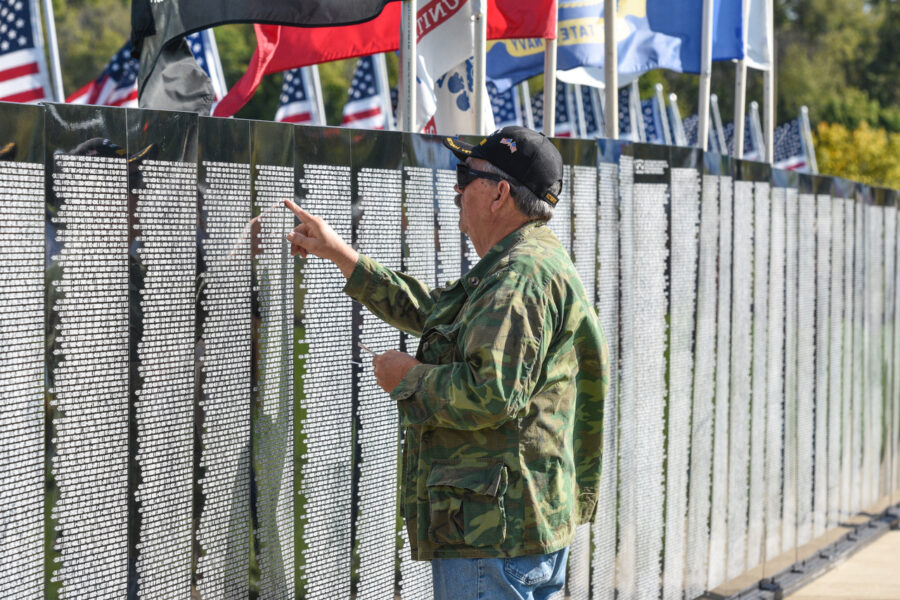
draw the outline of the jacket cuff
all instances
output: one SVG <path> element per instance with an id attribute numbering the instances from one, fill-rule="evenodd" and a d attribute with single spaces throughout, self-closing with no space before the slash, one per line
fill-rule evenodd
<path id="1" fill-rule="evenodd" d="M 418 364 L 411 369 L 389 395 L 397 404 L 401 420 L 401 425 L 406 426 L 420 424 L 427 420 L 432 414 L 433 410 L 428 407 L 423 394 L 418 393 L 423 390 L 425 377 L 438 365 Z"/>
<path id="2" fill-rule="evenodd" d="M 354 268 L 343 289 L 343 292 L 352 298 L 358 300 L 367 295 L 378 280 L 381 267 L 377 262 L 359 253 L 358 260 Z"/>

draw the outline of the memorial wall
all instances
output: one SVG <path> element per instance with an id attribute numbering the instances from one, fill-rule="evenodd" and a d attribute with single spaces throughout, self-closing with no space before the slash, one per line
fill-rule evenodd
<path id="1" fill-rule="evenodd" d="M 454 156 L 433 136 L 208 118 L 180 113 L 65 105 L 0 105 L 0 383 L 0 597 L 30 599 L 174 598 L 427 599 L 432 596 L 429 564 L 411 560 L 397 505 L 401 432 L 393 402 L 375 383 L 368 349 L 415 351 L 419 340 L 384 324 L 341 292 L 346 281 L 335 266 L 322 260 L 291 258 L 285 235 L 298 223 L 282 202 L 287 197 L 325 220 L 360 252 L 435 287 L 461 277 L 479 260 L 471 243 L 456 227 Z M 900 502 L 900 384 L 898 193 L 832 177 L 800 175 L 693 149 L 609 141 L 554 139 L 565 163 L 563 189 L 550 226 L 570 253 L 607 336 L 614 368 L 603 426 L 603 471 L 597 523 L 580 527 L 570 552 L 567 592 L 571 599 L 688 599 L 770 577 L 842 535 L 847 519 Z"/>

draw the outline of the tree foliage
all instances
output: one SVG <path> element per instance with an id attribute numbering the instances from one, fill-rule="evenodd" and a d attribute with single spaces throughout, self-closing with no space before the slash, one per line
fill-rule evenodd
<path id="1" fill-rule="evenodd" d="M 849 129 L 841 124 L 819 123 L 815 138 L 816 154 L 820 171 L 868 184 L 900 189 L 900 133 L 889 133 L 884 129 L 871 128 L 864 120 L 856 129 Z"/>
<path id="2" fill-rule="evenodd" d="M 130 34 L 130 19 L 131 5 L 128 0 L 53 0 L 53 6 L 60 57 L 60 64 L 65 94 L 70 95 L 84 85 L 98 77 L 112 56 L 123 46 Z"/>

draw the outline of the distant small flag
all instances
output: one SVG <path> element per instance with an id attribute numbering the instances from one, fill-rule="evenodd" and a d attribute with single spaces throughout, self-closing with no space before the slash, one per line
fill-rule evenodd
<path id="1" fill-rule="evenodd" d="M 759 160 L 761 155 L 759 149 L 755 148 L 750 130 L 752 126 L 750 116 L 748 115 L 745 122 L 743 152 L 743 159 L 750 160 Z M 734 122 L 726 124 L 723 131 L 726 145 L 726 150 L 723 154 L 734 156 L 734 135 L 735 131 Z"/>
<path id="2" fill-rule="evenodd" d="M 497 88 L 492 82 L 487 82 L 487 86 L 491 102 L 494 118 L 496 128 L 501 128 L 513 125 L 523 125 L 522 111 L 517 88 L 513 87 L 509 88 L 506 92 L 498 93 Z"/>
<path id="3" fill-rule="evenodd" d="M 683 126 L 688 147 L 693 147 L 697 146 L 698 131 L 699 123 L 699 116 L 695 114 L 688 117 L 683 120 Z M 707 148 L 709 151 L 721 154 L 725 154 L 719 147 L 717 138 L 712 127 L 708 128 L 708 137 Z M 744 159 L 749 160 L 756 160 L 756 155 L 747 151 L 747 141 L 745 137 L 745 148 Z M 726 141 L 728 142 L 729 129 L 725 128 Z M 729 125 L 732 127 L 731 134 L 733 134 L 733 125 Z"/>
<path id="4" fill-rule="evenodd" d="M 571 98 L 569 92 L 571 85 L 558 81 L 556 87 L 556 106 L 555 115 L 556 119 L 554 137 L 575 137 L 577 133 L 573 110 L 571 110 L 570 103 Z M 535 129 L 540 130 L 543 126 L 543 90 L 533 97 L 532 102 L 532 106 Z"/>
<path id="5" fill-rule="evenodd" d="M 658 105 L 655 97 L 641 101 L 641 110 L 644 121 L 645 134 L 647 143 L 658 144 L 665 144 L 665 140 L 664 127 Z"/>
<path id="6" fill-rule="evenodd" d="M 37 12 L 34 0 L 0 0 L 0 101 L 26 103 L 34 103 L 51 96 L 40 36 L 40 24 L 36 21 Z"/>
<path id="7" fill-rule="evenodd" d="M 186 36 L 190 49 L 195 59 L 204 70 L 210 78 L 215 95 L 216 102 L 223 98 L 228 89 L 225 81 L 222 67 L 215 40 L 213 29 L 206 29 Z"/>
<path id="8" fill-rule="evenodd" d="M 387 113 L 384 106 L 384 95 L 378 86 L 373 56 L 366 56 L 358 59 L 356 68 L 348 94 L 348 100 L 343 109 L 341 125 L 367 129 L 385 129 Z"/>
<path id="9" fill-rule="evenodd" d="M 618 106 L 619 128 L 619 135 L 620 139 L 635 141 L 639 141 L 639 132 L 634 125 L 632 117 L 631 96 L 631 86 L 629 85 L 619 89 Z"/>
<path id="10" fill-rule="evenodd" d="M 773 164 L 775 168 L 791 170 L 805 173 L 809 171 L 808 158 L 804 147 L 799 119 L 795 119 L 776 128 L 774 132 L 774 157 Z"/>
<path id="11" fill-rule="evenodd" d="M 311 93 L 311 84 L 306 67 L 292 69 L 284 72 L 280 103 L 275 116 L 275 120 L 281 122 L 313 124 L 314 120 L 314 108 Z"/>
<path id="12" fill-rule="evenodd" d="M 67 103 L 127 107 L 138 107 L 137 79 L 139 62 L 131 56 L 131 44 L 129 40 L 113 57 L 99 77 L 81 88 L 67 98 Z"/>
<path id="13" fill-rule="evenodd" d="M 602 112 L 598 98 L 594 93 L 594 88 L 587 86 L 581 86 L 582 98 L 585 120 L 585 130 L 588 138 L 595 138 L 603 136 L 605 129 Z"/>
<path id="14" fill-rule="evenodd" d="M 120 50 L 116 53 L 98 78 L 82 87 L 67 98 L 67 103 L 127 107 L 138 107 L 137 81 L 139 61 L 132 57 L 131 42 L 127 41 Z M 210 78 L 217 101 L 221 99 L 227 90 L 222 73 L 222 68 L 211 29 L 187 35 L 188 44 L 194 57 Z"/>
<path id="15" fill-rule="evenodd" d="M 399 91 L 397 87 L 390 88 L 390 95 L 391 107 L 392 113 L 396 122 L 397 118 L 399 101 Z"/>

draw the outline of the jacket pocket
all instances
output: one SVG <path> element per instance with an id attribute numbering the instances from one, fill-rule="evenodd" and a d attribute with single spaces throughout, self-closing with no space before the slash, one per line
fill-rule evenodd
<path id="1" fill-rule="evenodd" d="M 457 461 L 434 461 L 426 483 L 429 498 L 430 514 L 429 537 L 435 543 L 448 545 L 493 546 L 502 542 L 506 536 L 506 517 L 503 497 L 509 484 L 507 470 L 504 463 L 488 459 L 464 459 Z"/>
<path id="2" fill-rule="evenodd" d="M 456 356 L 456 342 L 460 327 L 460 323 L 451 323 L 449 324 L 437 325 L 423 332 L 418 348 L 417 357 L 420 361 L 429 364 L 447 364 L 453 362 Z"/>

